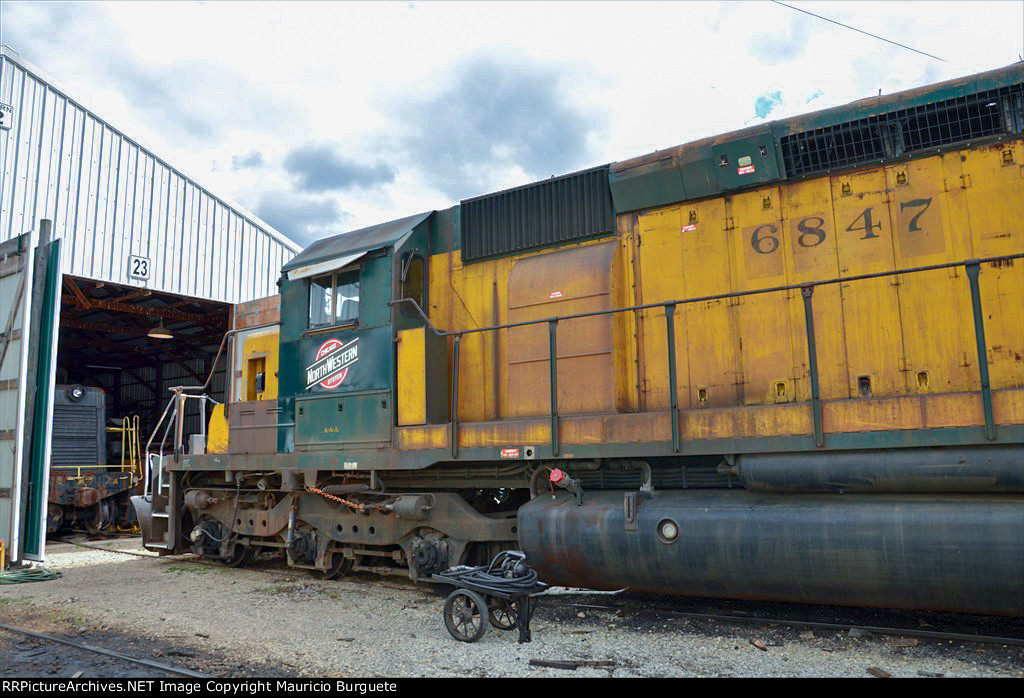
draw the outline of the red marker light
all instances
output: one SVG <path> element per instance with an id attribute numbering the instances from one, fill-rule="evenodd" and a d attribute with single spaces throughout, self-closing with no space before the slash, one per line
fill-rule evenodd
<path id="1" fill-rule="evenodd" d="M 566 473 L 559 469 L 557 467 L 550 472 L 549 481 L 556 484 L 562 481 L 566 477 Z"/>

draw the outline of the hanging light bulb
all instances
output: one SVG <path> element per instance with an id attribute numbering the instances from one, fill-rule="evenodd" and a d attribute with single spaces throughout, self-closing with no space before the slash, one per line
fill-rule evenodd
<path id="1" fill-rule="evenodd" d="M 163 319 L 161 318 L 158 326 L 151 329 L 147 334 L 148 338 L 159 339 L 173 339 L 173 333 L 168 328 L 164 327 Z"/>

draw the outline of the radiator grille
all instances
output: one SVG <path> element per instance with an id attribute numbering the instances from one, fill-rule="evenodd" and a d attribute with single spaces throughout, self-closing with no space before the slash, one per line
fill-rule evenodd
<path id="1" fill-rule="evenodd" d="M 1015 85 L 860 119 L 783 137 L 780 142 L 786 174 L 791 177 L 820 173 L 851 166 L 894 159 L 930 149 L 1020 131 L 1024 117 L 1022 106 L 1023 85 Z"/>
<path id="2" fill-rule="evenodd" d="M 57 466 L 76 466 L 95 465 L 101 462 L 100 446 L 103 426 L 100 421 L 100 413 L 97 407 L 84 404 L 56 404 L 54 408 L 51 450 L 51 464 Z"/>
<path id="3" fill-rule="evenodd" d="M 461 236 L 462 260 L 468 261 L 510 254 L 524 250 L 612 233 L 615 229 L 614 213 L 608 179 L 608 165 L 509 190 L 462 201 Z"/>

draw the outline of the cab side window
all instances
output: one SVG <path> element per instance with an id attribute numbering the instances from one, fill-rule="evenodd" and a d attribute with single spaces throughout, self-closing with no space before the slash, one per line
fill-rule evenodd
<path id="1" fill-rule="evenodd" d="M 335 296 L 335 324 L 342 324 L 354 322 L 358 319 L 359 307 L 359 278 L 358 271 L 341 272 L 336 275 Z"/>
<path id="2" fill-rule="evenodd" d="M 310 284 L 309 323 L 310 328 L 326 326 L 332 324 L 332 299 L 333 279 L 332 274 L 312 280 Z"/>
<path id="3" fill-rule="evenodd" d="M 313 279 L 310 283 L 309 308 L 309 328 L 315 328 L 355 323 L 359 317 L 359 270 L 354 270 L 338 272 Z"/>

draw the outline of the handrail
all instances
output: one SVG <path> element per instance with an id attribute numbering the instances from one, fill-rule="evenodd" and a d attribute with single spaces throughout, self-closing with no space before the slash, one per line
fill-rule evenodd
<path id="1" fill-rule="evenodd" d="M 981 264 L 1023 259 L 1024 253 L 1019 253 L 848 276 L 829 279 L 665 301 L 467 329 L 446 331 L 438 329 L 414 299 L 406 298 L 388 301 L 389 306 L 401 303 L 411 304 L 430 330 L 438 336 L 454 338 L 450 434 L 452 458 L 458 458 L 458 404 L 459 350 L 463 335 L 535 325 L 546 323 L 549 327 L 549 351 L 551 402 L 551 450 L 553 457 L 559 454 L 557 390 L 557 366 L 556 333 L 558 323 L 563 321 L 665 307 L 670 389 L 670 413 L 672 421 L 672 444 L 674 453 L 680 451 L 679 414 L 677 391 L 674 320 L 676 306 L 755 295 L 799 290 L 803 300 L 808 357 L 808 370 L 810 374 L 815 445 L 821 449 L 825 444 L 812 303 L 814 289 L 823 286 L 965 266 L 970 285 L 985 423 L 986 440 L 995 440 L 996 436 L 984 330 L 984 319 L 981 303 L 979 277 Z"/>
<path id="2" fill-rule="evenodd" d="M 184 403 L 188 398 L 202 400 L 201 415 L 202 433 L 205 437 L 206 416 L 205 403 L 221 404 L 205 393 L 211 384 L 216 374 L 220 359 L 224 352 L 228 339 L 239 332 L 264 329 L 280 326 L 279 321 L 228 330 L 223 336 L 205 382 L 200 386 L 173 386 L 168 389 L 173 393 L 165 409 L 154 428 L 146 444 L 144 470 L 145 468 L 143 494 L 150 495 L 152 456 L 158 455 L 162 458 L 170 427 L 176 425 L 174 450 L 176 458 L 180 456 L 183 444 L 181 443 L 184 418 Z M 160 455 L 151 453 L 151 446 L 172 405 L 175 405 L 171 420 L 166 428 L 160 444 Z M 225 402 L 230 402 L 234 382 L 228 370 L 225 388 L 227 395 Z M 190 394 L 185 391 L 200 391 L 200 394 Z M 176 403 L 181 403 L 181 414 L 178 413 L 179 407 Z"/>
<path id="3" fill-rule="evenodd" d="M 240 332 L 256 330 L 279 326 L 280 322 L 268 323 L 241 328 L 235 328 L 227 331 L 224 335 L 215 357 L 208 377 L 202 386 L 177 386 L 182 390 L 199 390 L 204 391 L 208 389 L 216 373 L 218 363 L 225 347 L 228 338 Z"/>
<path id="4" fill-rule="evenodd" d="M 415 300 L 406 298 L 389 301 L 389 305 L 400 303 L 411 303 L 432 330 L 440 336 L 455 336 L 524 326 L 625 312 L 630 312 L 661 307 L 680 305 L 783 291 L 800 290 L 805 288 L 913 273 L 1018 259 L 1024 258 L 1024 253 L 972 259 L 962 261 L 835 278 L 821 281 L 813 281 L 794 284 L 680 299 L 559 316 L 553 316 L 541 319 L 459 330 L 442 331 L 437 329 L 429 320 Z"/>
<path id="5" fill-rule="evenodd" d="M 201 433 L 206 436 L 205 422 L 206 418 L 205 407 L 206 402 L 219 403 L 206 394 L 190 394 L 183 392 L 190 387 L 176 386 L 169 388 L 172 394 L 146 445 L 145 456 L 145 472 L 143 493 L 147 495 L 151 494 L 151 471 L 153 457 L 162 458 L 171 428 L 175 427 L 175 434 L 173 446 L 175 459 L 180 457 L 183 444 L 183 429 L 185 414 L 185 404 L 188 399 L 195 399 L 200 401 L 203 406 L 201 410 Z M 161 426 L 167 417 L 169 411 L 172 417 L 167 422 L 159 447 L 159 453 L 151 453 L 151 446 Z M 162 480 L 162 475 L 158 472 L 158 489 Z"/>

